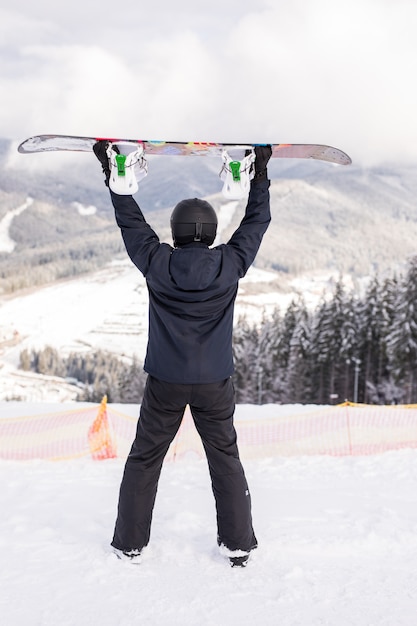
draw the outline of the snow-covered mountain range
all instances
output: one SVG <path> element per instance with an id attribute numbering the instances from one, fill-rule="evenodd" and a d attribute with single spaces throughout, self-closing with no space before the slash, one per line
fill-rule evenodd
<path id="1" fill-rule="evenodd" d="M 364 169 L 354 165 L 346 167 L 311 161 L 273 159 L 270 163 L 272 222 L 256 261 L 258 267 L 277 271 L 283 285 L 297 276 L 317 272 L 348 273 L 359 278 L 374 271 L 393 272 L 416 251 L 417 219 L 417 183 L 414 166 L 379 167 Z M 70 155 L 61 153 L 25 155 L 14 154 L 15 146 L 3 141 L 0 145 L 0 159 L 4 162 L 0 172 L 0 220 L 10 220 L 11 212 L 26 206 L 25 210 L 10 221 L 9 232 L 17 247 L 12 255 L 0 256 L 1 263 L 6 264 L 9 273 L 20 272 L 23 258 L 30 266 L 42 264 L 51 270 L 46 282 L 61 275 L 69 276 L 77 271 L 77 266 L 84 271 L 87 260 L 91 263 L 90 269 L 96 269 L 122 251 L 112 215 L 112 209 L 99 165 L 93 155 L 84 153 Z M 149 157 L 149 176 L 141 182 L 137 197 L 145 214 L 164 239 L 169 237 L 169 215 L 176 202 L 185 197 L 209 197 L 217 210 L 226 204 L 221 192 L 222 183 L 217 175 L 222 165 L 216 159 L 193 157 Z M 229 208 L 228 227 L 222 232 L 226 239 L 240 221 L 244 210 L 244 200 Z M 70 268 L 64 257 L 72 256 Z M 4 288 L 4 279 L 0 275 L 0 288 Z M 26 205 L 28 197 L 32 199 L 30 207 Z M 94 257 L 98 264 L 93 267 Z"/>
<path id="2" fill-rule="evenodd" d="M 49 155 L 15 156 L 11 143 L 3 141 L 0 145 L 0 157 L 3 161 L 0 176 L 0 399 L 20 397 L 55 401 L 74 397 L 76 389 L 51 382 L 39 384 L 36 375 L 23 374 L 15 369 L 22 348 L 50 345 L 66 352 L 104 348 L 120 355 L 143 357 L 146 341 L 146 287 L 140 275 L 127 259 L 112 214 L 111 206 L 99 166 L 91 155 L 78 155 L 68 161 L 68 155 Z M 401 269 L 409 257 L 417 252 L 417 183 L 412 167 L 389 167 L 364 170 L 356 167 L 338 167 L 316 162 L 282 161 L 276 159 L 270 164 L 272 222 L 253 268 L 242 282 L 235 317 L 245 313 L 250 319 L 258 319 L 278 305 L 283 308 L 300 293 L 314 306 L 342 272 L 348 284 L 359 284 L 376 271 L 390 274 Z M 222 185 L 216 174 L 220 166 L 211 159 L 155 157 L 149 164 L 150 174 L 141 185 L 137 197 L 149 221 L 165 240 L 169 240 L 169 216 L 174 203 L 184 197 L 205 196 L 213 203 L 219 215 L 219 240 L 226 241 L 238 224 L 244 212 L 244 201 L 229 202 L 219 192 Z"/>

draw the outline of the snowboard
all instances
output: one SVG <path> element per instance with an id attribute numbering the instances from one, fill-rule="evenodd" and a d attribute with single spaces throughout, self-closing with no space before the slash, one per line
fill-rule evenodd
<path id="1" fill-rule="evenodd" d="M 105 140 L 112 144 L 118 144 L 131 145 L 133 150 L 141 146 L 145 155 L 222 157 L 223 153 L 238 150 L 252 149 L 257 145 L 264 145 L 266 144 L 218 143 L 138 140 L 117 138 L 89 137 L 46 134 L 42 134 L 27 139 L 18 146 L 18 151 L 23 154 L 57 151 L 78 151 L 85 152 L 92 151 L 93 145 L 100 140 Z M 283 144 L 272 144 L 272 158 L 281 158 L 314 159 L 341 165 L 349 165 L 352 161 L 347 154 L 339 149 L 327 145 L 311 144 Z"/>

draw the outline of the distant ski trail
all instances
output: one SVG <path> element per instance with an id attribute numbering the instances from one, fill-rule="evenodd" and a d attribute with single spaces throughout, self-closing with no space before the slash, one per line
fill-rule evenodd
<path id="1" fill-rule="evenodd" d="M 217 211 L 218 223 L 216 240 L 214 241 L 214 245 L 219 245 L 222 234 L 225 229 L 231 224 L 233 217 L 235 211 L 239 201 L 231 201 L 222 205 Z"/>
<path id="2" fill-rule="evenodd" d="M 33 204 L 33 198 L 28 197 L 23 205 L 15 209 L 9 211 L 0 221 L 0 252 L 4 252 L 8 253 L 12 253 L 17 243 L 10 237 L 9 232 L 10 226 L 14 218 L 19 215 L 30 206 Z"/>

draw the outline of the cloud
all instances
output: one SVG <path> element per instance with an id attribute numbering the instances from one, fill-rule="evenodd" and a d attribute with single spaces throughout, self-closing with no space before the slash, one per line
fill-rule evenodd
<path id="1" fill-rule="evenodd" d="M 51 131 L 64 132 L 67 125 L 71 128 L 86 132 L 88 125 L 108 107 L 107 94 L 111 89 L 118 89 L 118 85 L 128 84 L 133 79 L 124 63 L 118 62 L 117 58 L 98 48 L 77 46 L 32 46 L 21 49 L 18 65 L 25 70 L 19 81 L 12 77 L 3 80 L 3 97 L 0 105 L 2 118 L 11 117 L 13 133 L 27 133 L 30 128 L 43 132 Z"/>
<path id="2" fill-rule="evenodd" d="M 230 59 L 239 51 L 235 74 L 231 78 L 234 91 L 245 85 L 245 74 L 251 78 L 251 88 L 248 92 L 247 110 L 252 109 L 259 132 L 278 137 L 283 141 L 320 142 L 335 144 L 349 151 L 355 159 L 370 163 L 382 160 L 416 159 L 417 126 L 414 122 L 417 90 L 412 77 L 416 71 L 417 48 L 414 34 L 417 24 L 417 7 L 410 2 L 397 3 L 365 1 L 342 4 L 324 0 L 308 3 L 295 0 L 286 10 L 271 1 L 269 10 L 244 16 L 236 26 L 229 40 L 228 55 Z"/>
<path id="3" fill-rule="evenodd" d="M 283 0 L 241 0 L 239 7 L 217 0 L 202 8 L 187 0 L 157 0 L 151 4 L 126 0 L 119 12 L 109 1 L 84 3 L 74 0 L 69 6 L 45 0 L 16 0 L 11 11 L 1 13 L 0 30 L 7 43 L 0 56 L 0 135 L 16 138 L 43 132 L 130 136 L 155 139 L 297 142 L 322 142 L 345 149 L 357 162 L 372 163 L 380 161 L 417 160 L 417 126 L 415 122 L 417 91 L 414 81 L 417 60 L 417 5 L 408 0 L 353 0 L 343 4 L 328 0 L 294 0 L 290 3 Z"/>

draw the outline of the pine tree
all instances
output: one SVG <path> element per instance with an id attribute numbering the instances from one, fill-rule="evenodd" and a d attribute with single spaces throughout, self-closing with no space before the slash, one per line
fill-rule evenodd
<path id="1" fill-rule="evenodd" d="M 277 346 L 277 361 L 282 370 L 286 371 L 287 369 L 290 357 L 290 345 L 292 337 L 298 321 L 299 316 L 298 303 L 294 300 L 292 300 L 283 317 L 279 339 Z"/>
<path id="2" fill-rule="evenodd" d="M 282 317 L 279 309 L 275 308 L 272 315 L 269 319 L 264 318 L 258 333 L 259 341 L 259 346 L 257 354 L 258 359 L 257 363 L 258 371 L 258 403 L 264 403 L 281 402 L 283 395 L 283 386 L 285 377 L 283 369 L 280 364 L 280 348 L 282 340 Z"/>
<path id="3" fill-rule="evenodd" d="M 37 372 L 41 374 L 49 375 L 53 375 L 61 377 L 65 376 L 65 366 L 63 361 L 56 349 L 55 349 L 50 346 L 46 346 L 43 350 L 39 351 L 37 355 Z"/>
<path id="4" fill-rule="evenodd" d="M 32 358 L 31 354 L 28 349 L 24 349 L 20 354 L 20 359 L 19 366 L 22 370 L 26 371 L 30 371 L 32 367 Z"/>
<path id="5" fill-rule="evenodd" d="M 303 403 L 308 401 L 311 396 L 311 330 L 310 319 L 304 301 L 300 300 L 296 314 L 295 324 L 289 346 L 289 353 L 286 376 L 286 382 L 284 402 L 293 403 Z"/>
<path id="6" fill-rule="evenodd" d="M 396 304 L 398 296 L 399 284 L 397 277 L 387 278 L 382 285 L 381 296 L 381 347 L 378 368 L 378 394 L 380 403 L 398 403 L 403 394 L 394 380 L 390 368 L 388 352 L 388 340 L 396 314 Z"/>
<path id="7" fill-rule="evenodd" d="M 135 356 L 130 367 L 121 373 L 118 379 L 117 389 L 116 389 L 114 394 L 117 402 L 128 403 L 140 403 L 143 395 L 146 381 L 146 376 L 141 365 L 136 356 Z"/>
<path id="8" fill-rule="evenodd" d="M 410 262 L 407 274 L 399 287 L 396 303 L 396 309 L 391 331 L 387 338 L 387 347 L 390 366 L 395 382 L 400 383 L 404 390 L 406 403 L 417 402 L 417 257 L 414 257 Z"/>
<path id="9" fill-rule="evenodd" d="M 246 317 L 240 317 L 234 329 L 233 346 L 233 352 L 235 367 L 234 382 L 237 402 L 242 403 L 251 403 L 255 402 L 256 392 L 256 374 L 258 343 L 258 332 L 255 326 L 250 326 Z"/>
<path id="10" fill-rule="evenodd" d="M 352 327 L 355 318 L 352 301 L 346 297 L 341 277 L 336 284 L 333 296 L 330 300 L 323 300 L 316 311 L 313 318 L 311 336 L 312 372 L 312 385 L 316 391 L 312 400 L 320 404 L 327 403 L 333 399 L 343 399 L 346 394 L 347 382 L 347 372 L 353 352 L 353 338 Z"/>
<path id="11" fill-rule="evenodd" d="M 390 384 L 388 366 L 388 360 L 386 346 L 386 337 L 390 332 L 395 310 L 395 301 L 397 288 L 396 281 L 387 279 L 381 285 L 376 275 L 368 286 L 364 297 L 359 306 L 358 317 L 358 328 L 359 352 L 362 363 L 363 381 L 363 402 L 368 403 L 384 403 L 391 398 L 384 398 Z"/>
<path id="12" fill-rule="evenodd" d="M 348 295 L 344 294 L 341 303 L 341 310 L 343 319 L 340 331 L 341 335 L 339 359 L 338 369 L 339 373 L 339 379 L 336 386 L 340 394 L 344 399 L 358 401 L 358 384 L 361 359 L 359 355 L 360 349 L 358 326 L 359 326 L 358 301 L 352 293 Z"/>
<path id="13" fill-rule="evenodd" d="M 311 334 L 311 352 L 313 365 L 311 373 L 313 389 L 316 390 L 312 397 L 312 401 L 321 404 L 327 404 L 331 398 L 331 394 L 334 394 L 330 387 L 330 373 L 333 366 L 333 342 L 334 336 L 332 318 L 333 313 L 331 303 L 323 300 L 321 304 L 317 309 L 313 318 Z"/>

